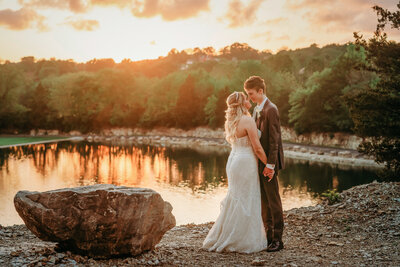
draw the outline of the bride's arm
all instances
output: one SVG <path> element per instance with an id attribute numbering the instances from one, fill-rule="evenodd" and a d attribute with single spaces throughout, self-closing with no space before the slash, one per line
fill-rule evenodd
<path id="1" fill-rule="evenodd" d="M 258 158 L 265 164 L 267 164 L 267 157 L 263 148 L 262 147 L 258 136 L 256 124 L 254 120 L 250 117 L 245 119 L 247 120 L 246 121 L 245 128 L 250 140 L 253 150 Z"/>

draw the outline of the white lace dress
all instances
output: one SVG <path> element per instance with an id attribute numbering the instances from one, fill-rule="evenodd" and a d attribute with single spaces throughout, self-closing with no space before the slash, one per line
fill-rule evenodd
<path id="1" fill-rule="evenodd" d="M 225 251 L 232 251 L 246 253 L 251 253 L 260 251 L 266 249 L 267 245 L 266 235 L 261 216 L 261 204 L 259 178 L 258 173 L 257 158 L 253 151 L 248 136 L 238 138 L 232 146 L 232 150 L 229 156 L 226 169 L 228 180 L 228 193 L 221 203 L 220 213 L 216 221 L 203 242 L 203 249 L 220 252 Z"/>

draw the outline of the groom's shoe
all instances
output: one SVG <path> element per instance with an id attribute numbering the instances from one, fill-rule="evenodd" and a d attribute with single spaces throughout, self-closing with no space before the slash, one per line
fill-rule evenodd
<path id="1" fill-rule="evenodd" d="M 284 248 L 283 243 L 284 242 L 277 240 L 275 240 L 268 246 L 267 251 L 268 252 L 275 252 L 280 250 Z"/>

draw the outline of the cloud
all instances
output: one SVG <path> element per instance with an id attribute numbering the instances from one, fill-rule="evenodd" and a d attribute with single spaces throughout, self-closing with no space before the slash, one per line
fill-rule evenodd
<path id="1" fill-rule="evenodd" d="M 30 28 L 36 28 L 40 31 L 48 31 L 48 27 L 44 25 L 45 18 L 37 13 L 33 10 L 29 8 L 22 8 L 15 11 L 10 9 L 0 10 L 0 26 L 3 26 L 11 30 L 24 30 Z"/>
<path id="2" fill-rule="evenodd" d="M 327 7 L 332 6 L 343 4 L 344 5 L 348 7 L 346 8 L 361 8 L 370 7 L 374 5 L 375 5 L 373 1 L 369 0 L 286 0 L 285 5 L 286 8 L 292 10 L 297 10 L 311 8 Z M 396 2 L 396 0 L 389 0 L 387 1 L 392 1 Z"/>
<path id="3" fill-rule="evenodd" d="M 277 36 L 276 40 L 282 40 L 280 41 L 286 40 L 290 40 L 290 39 L 289 35 L 283 35 L 278 37 Z"/>
<path id="4" fill-rule="evenodd" d="M 148 18 L 160 15 L 164 20 L 169 21 L 184 19 L 196 16 L 202 11 L 209 11 L 209 0 L 131 0 L 18 0 L 20 4 L 25 7 L 40 8 L 53 8 L 71 11 L 75 13 L 86 13 L 96 6 L 106 7 L 107 6 L 114 6 L 123 9 L 129 9 L 134 16 Z"/>
<path id="5" fill-rule="evenodd" d="M 273 26 L 278 25 L 284 22 L 287 22 L 288 20 L 288 19 L 284 17 L 281 17 L 277 18 L 264 21 L 264 23 L 262 24 Z"/>
<path id="6" fill-rule="evenodd" d="M 232 0 L 229 4 L 229 8 L 225 16 L 219 19 L 222 21 L 225 20 L 229 20 L 229 27 L 234 28 L 252 24 L 256 18 L 256 13 L 261 4 L 265 0 L 252 0 L 247 6 L 243 4 L 240 0 Z"/>
<path id="7" fill-rule="evenodd" d="M 268 42 L 272 40 L 272 32 L 270 31 L 267 31 L 259 33 L 254 33 L 251 37 L 252 39 L 256 39 L 261 38 L 266 42 Z"/>
<path id="8" fill-rule="evenodd" d="M 271 36 L 271 33 L 273 32 L 269 31 L 264 31 L 266 32 L 258 33 L 254 33 L 252 36 L 252 38 L 257 38 Z"/>
<path id="9" fill-rule="evenodd" d="M 18 0 L 19 4 L 20 4 L 25 7 L 38 8 L 54 8 L 58 9 L 69 10 L 75 13 L 83 13 L 87 12 L 90 8 L 90 1 L 78 0 Z"/>
<path id="10" fill-rule="evenodd" d="M 79 31 L 93 31 L 99 28 L 99 22 L 96 20 L 75 19 L 71 18 L 67 18 L 66 22 L 64 24 L 72 26 L 75 29 Z"/>
<path id="11" fill-rule="evenodd" d="M 91 0 L 91 5 L 96 6 L 94 5 L 101 6 L 116 6 L 122 9 L 125 8 L 129 7 L 129 9 L 132 5 L 133 0 Z"/>
<path id="12" fill-rule="evenodd" d="M 197 16 L 201 11 L 209 11 L 209 0 L 171 0 L 167 1 L 163 0 L 145 0 L 143 1 L 135 0 L 134 5 L 131 10 L 132 14 L 137 17 L 142 17 L 147 18 L 154 17 L 160 14 L 162 18 L 167 21 L 171 21 L 180 19 L 184 19 Z"/>
<path id="13" fill-rule="evenodd" d="M 372 0 L 331 0 L 327 1 L 315 0 L 287 0 L 285 3 L 285 8 L 295 13 L 302 13 L 302 18 L 310 23 L 311 28 L 315 30 L 322 30 L 330 32 L 368 31 L 369 32 L 374 31 L 377 23 L 376 15 L 372 9 L 372 8 L 376 3 Z M 399 0 L 388 0 L 383 3 L 377 4 L 386 7 L 393 7 Z"/>

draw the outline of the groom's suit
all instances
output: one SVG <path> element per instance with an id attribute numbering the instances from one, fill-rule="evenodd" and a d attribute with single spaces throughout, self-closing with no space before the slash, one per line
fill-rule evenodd
<path id="1" fill-rule="evenodd" d="M 279 114 L 277 107 L 268 99 L 267 99 L 260 113 L 260 116 L 255 116 L 256 112 L 252 115 L 256 117 L 256 123 L 258 128 L 261 132 L 260 142 L 267 156 L 267 164 L 275 164 L 275 173 L 273 179 L 268 183 L 268 177 L 263 176 L 263 172 L 265 165 L 260 160 L 258 165 L 261 191 L 262 216 L 267 236 L 268 241 L 277 240 L 282 241 L 283 227 L 284 229 L 283 214 L 281 200 L 279 193 L 278 175 L 278 171 L 284 168 L 284 158 L 281 134 Z"/>

